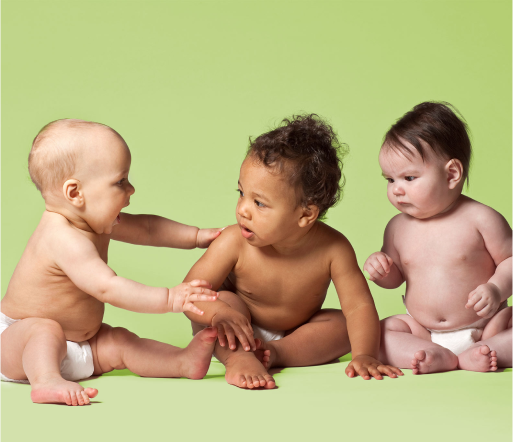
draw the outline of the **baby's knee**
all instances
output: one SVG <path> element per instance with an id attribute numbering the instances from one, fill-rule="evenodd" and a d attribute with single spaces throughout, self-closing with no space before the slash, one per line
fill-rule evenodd
<path id="1" fill-rule="evenodd" d="M 115 346 L 121 347 L 131 343 L 135 340 L 140 338 L 136 334 L 122 327 L 111 327 L 109 339 L 110 343 Z"/>
<path id="2" fill-rule="evenodd" d="M 58 322 L 51 319 L 41 318 L 28 318 L 23 321 L 30 322 L 28 323 L 30 334 L 33 336 L 53 336 L 65 342 L 65 335 L 61 325 Z"/>
<path id="3" fill-rule="evenodd" d="M 380 321 L 381 331 L 382 335 L 389 331 L 395 331 L 408 333 L 412 333 L 411 327 L 409 326 L 407 322 L 399 317 L 403 315 L 395 315 L 397 316 L 392 316 L 384 319 Z"/>

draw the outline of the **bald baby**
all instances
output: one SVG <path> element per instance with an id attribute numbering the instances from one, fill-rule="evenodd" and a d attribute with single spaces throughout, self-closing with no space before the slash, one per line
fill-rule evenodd
<path id="1" fill-rule="evenodd" d="M 157 313 L 190 311 L 202 314 L 193 301 L 216 301 L 217 295 L 206 281 L 196 280 L 170 288 L 147 286 L 119 276 L 107 265 L 108 247 L 111 239 L 137 244 L 188 249 L 197 247 L 206 248 L 220 233 L 221 229 L 200 229 L 153 215 L 132 215 L 120 212 L 128 205 L 135 190 L 128 179 L 131 162 L 130 150 L 124 140 L 116 131 L 100 123 L 68 119 L 55 121 L 45 126 L 35 138 L 29 157 L 29 174 L 45 200 L 46 209 L 15 270 L 1 304 L 0 327 L 2 348 L 1 357 L 1 380 L 30 383 L 32 402 L 84 405 L 99 393 L 95 388 L 84 388 L 75 381 L 114 370 L 127 368 L 139 375 L 149 377 L 185 377 L 200 380 L 207 372 L 218 331 L 208 328 L 196 336 L 186 349 L 139 337 L 123 328 L 103 324 L 104 303 L 136 312 Z"/>

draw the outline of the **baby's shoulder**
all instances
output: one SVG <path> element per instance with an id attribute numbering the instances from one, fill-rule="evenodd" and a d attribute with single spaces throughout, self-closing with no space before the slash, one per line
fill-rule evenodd
<path id="1" fill-rule="evenodd" d="M 468 221 L 472 221 L 479 225 L 486 224 L 492 222 L 499 222 L 505 219 L 504 217 L 494 209 L 467 196 L 463 196 L 458 211 L 461 216 Z"/>
<path id="2" fill-rule="evenodd" d="M 220 252 L 229 252 L 231 253 L 236 252 L 240 249 L 242 245 L 240 229 L 237 224 L 226 227 L 223 231 L 220 236 L 213 241 L 209 247 L 209 249 L 213 249 Z"/>
<path id="3" fill-rule="evenodd" d="M 331 250 L 340 252 L 342 250 L 348 251 L 352 249 L 351 243 L 345 235 L 338 230 L 318 220 L 318 225 L 317 238 L 315 238 L 315 243 L 318 248 L 323 248 L 328 251 Z"/>

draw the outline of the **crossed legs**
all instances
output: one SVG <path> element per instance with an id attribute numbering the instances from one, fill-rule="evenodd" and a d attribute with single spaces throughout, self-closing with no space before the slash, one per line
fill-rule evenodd
<path id="1" fill-rule="evenodd" d="M 344 316 L 340 310 L 330 309 L 324 309 L 316 313 L 304 324 L 286 333 L 285 337 L 279 340 L 262 343 L 255 352 L 244 351 L 239 343 L 235 351 L 216 343 L 214 354 L 218 360 L 226 366 L 226 373 L 225 377 L 228 383 L 241 388 L 274 388 L 276 384 L 274 379 L 267 371 L 272 367 L 305 366 L 323 364 L 342 356 L 351 350 Z M 251 321 L 250 313 L 246 305 L 238 296 L 231 292 L 224 291 L 219 293 L 219 299 L 246 316 Z M 202 325 L 192 323 L 194 333 L 202 329 Z"/>
<path id="2" fill-rule="evenodd" d="M 457 356 L 448 349 L 432 342 L 430 332 L 409 315 L 397 315 L 381 320 L 382 334 L 380 357 L 385 364 L 395 365 L 401 368 L 411 368 L 414 374 L 419 374 L 448 371 L 460 368 L 465 370 L 482 372 L 489 371 L 494 371 L 499 367 L 511 367 L 512 355 L 511 306 L 494 315 L 483 331 L 482 339 L 464 352 Z"/>

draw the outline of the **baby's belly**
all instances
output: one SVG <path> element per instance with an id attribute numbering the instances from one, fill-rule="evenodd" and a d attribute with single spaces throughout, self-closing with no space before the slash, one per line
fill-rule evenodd
<path id="1" fill-rule="evenodd" d="M 269 330 L 284 331 L 293 329 L 305 323 L 321 308 L 323 300 L 318 302 L 300 306 L 296 305 L 280 305 L 264 304 L 260 302 L 256 303 L 253 299 L 249 299 L 243 295 L 240 295 L 247 305 L 251 315 L 253 323 L 265 329 Z"/>
<path id="2" fill-rule="evenodd" d="M 411 285 L 407 286 L 405 302 L 408 313 L 422 325 L 427 328 L 435 330 L 450 330 L 460 328 L 471 324 L 481 319 L 474 310 L 465 308 L 468 298 L 469 293 L 475 289 L 479 285 L 478 283 L 470 285 L 465 283 L 460 285 L 442 284 L 436 284 L 430 285 L 425 283 L 423 284 Z"/>
<path id="3" fill-rule="evenodd" d="M 48 305 L 40 305 L 33 303 L 29 303 L 25 304 L 17 302 L 8 302 L 7 295 L 2 301 L 2 312 L 7 316 L 13 319 L 42 318 L 54 320 L 60 324 L 65 334 L 66 340 L 80 342 L 90 339 L 97 333 L 102 323 L 104 312 L 104 304 L 93 298 L 87 302 L 76 302 L 74 306 L 63 306 L 57 303 Z"/>

